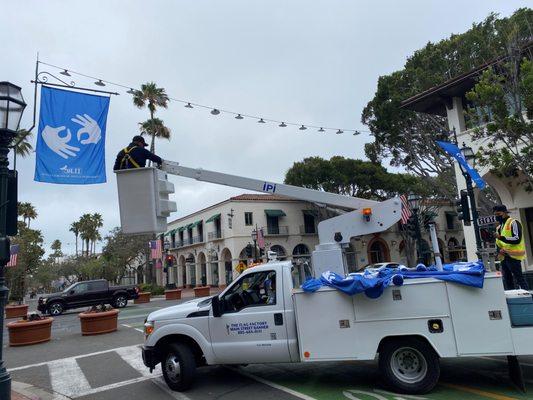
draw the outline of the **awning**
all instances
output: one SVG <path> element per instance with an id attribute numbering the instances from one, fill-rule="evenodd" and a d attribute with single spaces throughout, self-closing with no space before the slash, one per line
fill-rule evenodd
<path id="1" fill-rule="evenodd" d="M 265 209 L 265 214 L 270 217 L 281 217 L 286 216 L 286 215 L 283 210 L 269 209 Z"/>
<path id="2" fill-rule="evenodd" d="M 184 232 L 182 231 L 186 230 L 186 226 L 181 227 L 177 228 L 177 230 L 175 231 L 180 232 Z"/>
<path id="3" fill-rule="evenodd" d="M 189 229 L 193 228 L 198 225 L 202 223 L 202 220 L 198 220 L 200 221 L 196 221 L 186 226 L 187 229 Z"/>
<path id="4" fill-rule="evenodd" d="M 176 232 L 177 229 L 172 229 L 174 230 L 171 230 L 165 233 L 165 236 L 168 236 Z"/>
<path id="5" fill-rule="evenodd" d="M 208 223 L 211 222 L 212 222 L 217 219 L 221 217 L 221 214 L 219 213 L 217 214 L 216 214 L 212 216 L 204 222 Z"/>

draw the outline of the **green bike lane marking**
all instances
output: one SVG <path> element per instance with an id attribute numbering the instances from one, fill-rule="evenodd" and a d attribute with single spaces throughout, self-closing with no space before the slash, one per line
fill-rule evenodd
<path id="1" fill-rule="evenodd" d="M 467 371 L 462 367 L 452 371 L 447 365 L 438 386 L 429 394 L 413 396 L 394 394 L 386 391 L 381 385 L 376 362 L 358 362 L 356 363 L 345 363 L 274 365 L 250 366 L 241 368 L 236 370 L 252 378 L 257 377 L 265 383 L 269 382 L 303 395 L 302 398 L 311 398 L 319 400 L 387 400 L 414 399 L 442 400 L 459 399 L 464 400 L 491 399 L 500 400 L 523 399 L 531 399 L 531 395 L 523 394 L 511 386 L 504 371 L 505 380 L 500 371 L 471 370 Z M 533 391 L 533 386 L 529 385 L 528 392 Z"/>

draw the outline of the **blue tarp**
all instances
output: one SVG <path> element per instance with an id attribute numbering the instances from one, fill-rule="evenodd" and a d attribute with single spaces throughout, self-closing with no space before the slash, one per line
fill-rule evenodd
<path id="1" fill-rule="evenodd" d="M 420 263 L 416 268 L 411 269 L 402 266 L 398 268 L 386 268 L 378 270 L 367 270 L 363 273 L 349 274 L 346 278 L 332 272 L 326 272 L 322 274 L 320 278 L 312 278 L 308 280 L 302 285 L 302 289 L 306 292 L 315 292 L 322 286 L 329 286 L 337 289 L 349 295 L 353 295 L 359 293 L 365 293 L 367 297 L 374 298 L 380 297 L 385 288 L 391 285 L 399 286 L 403 285 L 404 279 L 425 278 L 433 278 L 479 288 L 483 287 L 485 269 L 481 261 L 476 262 L 445 264 L 442 271 L 438 271 L 434 266 L 426 267 Z"/>

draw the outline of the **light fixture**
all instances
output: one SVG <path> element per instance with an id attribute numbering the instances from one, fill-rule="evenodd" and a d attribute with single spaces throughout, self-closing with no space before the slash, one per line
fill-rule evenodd
<path id="1" fill-rule="evenodd" d="M 184 107 L 187 108 L 194 108 L 189 101 Z"/>
<path id="2" fill-rule="evenodd" d="M 95 85 L 103 87 L 104 85 L 105 87 L 105 84 L 101 79 L 94 83 Z"/>
<path id="3" fill-rule="evenodd" d="M 70 77 L 72 75 L 67 71 L 69 70 L 63 69 L 65 70 L 59 73 L 62 74 L 62 75 Z"/>
<path id="4" fill-rule="evenodd" d="M 264 125 L 265 122 L 262 117 L 258 122 L 259 123 L 263 123 Z"/>
<path id="5" fill-rule="evenodd" d="M 392 247 L 396 246 L 397 242 L 398 241 L 393 240 L 391 241 L 391 245 Z"/>
<path id="6" fill-rule="evenodd" d="M 343 130 L 339 129 L 338 130 L 336 133 L 337 134 L 342 134 L 343 132 Z"/>
<path id="7" fill-rule="evenodd" d="M 220 113 L 221 112 L 217 109 L 215 107 L 212 111 L 211 109 L 211 114 L 214 115 L 219 115 Z"/>
<path id="8" fill-rule="evenodd" d="M 362 132 L 360 132 L 356 130 L 355 130 L 353 134 L 355 136 L 360 134 Z"/>
<path id="9" fill-rule="evenodd" d="M 253 241 L 257 241 L 258 235 L 257 231 L 254 229 L 253 231 L 252 229 L 251 236 Z"/>
<path id="10" fill-rule="evenodd" d="M 410 193 L 408 197 L 408 199 L 409 207 L 415 212 L 419 210 L 420 206 L 421 197 L 413 193 Z"/>
<path id="11" fill-rule="evenodd" d="M 460 150 L 462 154 L 466 161 L 470 164 L 472 164 L 475 159 L 475 155 L 473 150 L 472 147 L 468 146 L 463 142 L 462 145 L 463 146 Z"/>
<path id="12" fill-rule="evenodd" d="M 133 94 L 131 95 L 135 94 L 136 91 L 132 88 L 130 88 L 127 92 L 129 94 Z"/>
<path id="13" fill-rule="evenodd" d="M 362 238 L 361 243 L 363 247 L 366 246 L 367 242 L 363 239 Z"/>
<path id="14" fill-rule="evenodd" d="M 302 131 L 307 129 L 304 125 L 300 125 L 302 126 L 298 129 L 301 130 L 302 130 Z"/>
<path id="15" fill-rule="evenodd" d="M 281 127 L 287 127 L 287 126 L 284 122 L 280 122 L 282 123 L 278 126 Z"/>
<path id="16" fill-rule="evenodd" d="M 324 127 L 319 127 L 321 128 L 317 131 L 320 132 L 324 132 L 326 131 L 322 128 Z"/>
<path id="17" fill-rule="evenodd" d="M 4 81 L 0 83 L 0 130 L 7 130 L 15 133 L 18 130 L 21 118 L 26 105 L 23 98 L 20 87 L 8 82 Z"/>
<path id="18" fill-rule="evenodd" d="M 235 118 L 236 119 L 241 120 L 244 118 L 240 115 L 242 114 L 238 114 Z"/>

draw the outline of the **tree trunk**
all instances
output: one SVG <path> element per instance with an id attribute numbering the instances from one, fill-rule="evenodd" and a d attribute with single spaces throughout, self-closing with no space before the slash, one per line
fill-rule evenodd
<path id="1" fill-rule="evenodd" d="M 77 258 L 78 255 L 78 235 L 75 235 L 75 252 Z"/>

